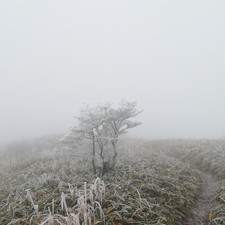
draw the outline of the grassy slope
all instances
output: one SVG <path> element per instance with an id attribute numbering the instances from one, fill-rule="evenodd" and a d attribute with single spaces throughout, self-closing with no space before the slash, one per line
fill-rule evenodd
<path id="1" fill-rule="evenodd" d="M 199 191 L 199 178 L 197 172 L 175 158 L 166 156 L 162 153 L 158 152 L 158 148 L 164 148 L 161 144 L 132 141 L 128 144 L 124 144 L 121 148 L 117 166 L 113 174 L 108 174 L 101 179 L 97 179 L 92 175 L 90 166 L 90 159 L 84 154 L 77 152 L 72 155 L 66 152 L 44 151 L 25 152 L 19 156 L 17 155 L 2 157 L 0 172 L 0 224 L 4 225 L 9 224 L 30 224 L 40 224 L 45 220 L 49 222 L 48 224 L 78 224 L 82 222 L 86 224 L 104 224 L 103 220 L 108 224 L 164 224 L 171 225 L 180 224 L 184 217 L 190 210 Z"/>
<path id="2" fill-rule="evenodd" d="M 209 140 L 187 141 L 177 141 L 173 148 L 172 144 L 168 150 L 173 156 L 176 156 L 185 162 L 189 162 L 191 164 L 196 168 L 200 169 L 200 170 L 213 175 L 217 179 L 220 184 L 217 192 L 217 196 L 215 196 L 213 204 L 211 208 L 207 214 L 211 225 L 225 225 L 225 139 L 221 140 Z"/>

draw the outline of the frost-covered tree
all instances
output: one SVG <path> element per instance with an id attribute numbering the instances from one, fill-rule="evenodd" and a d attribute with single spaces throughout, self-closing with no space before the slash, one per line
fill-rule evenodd
<path id="1" fill-rule="evenodd" d="M 103 126 L 103 134 L 101 139 L 105 139 L 109 142 L 111 143 L 112 148 L 112 152 L 111 156 L 106 159 L 104 157 L 102 158 L 103 164 L 103 171 L 102 169 L 103 174 L 114 168 L 116 162 L 116 158 L 118 154 L 117 149 L 117 144 L 120 136 L 123 134 L 127 133 L 128 130 L 137 126 L 141 124 L 142 123 L 135 121 L 130 120 L 142 112 L 136 109 L 136 102 L 130 102 L 122 101 L 119 105 L 119 106 L 115 108 L 111 104 L 107 104 L 102 106 L 99 106 L 102 113 L 104 119 Z"/>
<path id="2" fill-rule="evenodd" d="M 102 104 L 92 108 L 88 106 L 80 110 L 80 115 L 74 118 L 76 118 L 78 122 L 78 125 L 72 129 L 70 137 L 74 135 L 74 137 L 82 137 L 88 139 L 92 144 L 92 165 L 94 174 L 98 173 L 97 172 L 96 167 L 96 154 L 99 155 L 102 162 L 102 175 L 103 175 L 111 170 L 115 167 L 116 159 L 118 154 L 117 149 L 117 144 L 120 136 L 128 132 L 126 131 L 137 126 L 141 124 L 140 122 L 132 121 L 131 119 L 137 116 L 141 111 L 136 110 L 136 102 L 121 101 L 121 103 L 116 107 L 109 103 Z"/>

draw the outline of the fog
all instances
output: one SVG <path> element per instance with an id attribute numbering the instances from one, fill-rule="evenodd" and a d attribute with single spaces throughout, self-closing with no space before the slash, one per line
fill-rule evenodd
<path id="1" fill-rule="evenodd" d="M 130 133 L 135 136 L 149 138 L 220 138 L 225 136 L 225 25 L 224 1 L 128 1 L 49 1 L 26 1 L 1 1 L 0 7 L 0 143 L 5 143 L 16 139 L 33 137 L 57 133 L 64 133 L 75 124 L 75 116 L 83 104 L 91 104 L 108 102 L 116 103 L 123 99 L 130 101 L 137 101 L 138 109 L 145 111 L 136 118 L 143 124 Z"/>

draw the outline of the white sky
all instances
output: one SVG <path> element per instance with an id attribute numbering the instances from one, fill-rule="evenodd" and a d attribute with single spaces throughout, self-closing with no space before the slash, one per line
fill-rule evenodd
<path id="1" fill-rule="evenodd" d="M 171 1 L 134 1 L 130 0 L 118 1 L 77 1 L 41 0 L 37 1 L 19 0 L 5 1 L 0 2 L 0 143 L 7 142 L 15 139 L 38 136 L 67 131 L 75 122 L 74 116 L 83 103 L 93 104 L 108 101 L 115 103 L 123 99 L 137 101 L 139 109 L 145 109 L 138 119 L 144 123 L 131 132 L 136 135 L 151 138 L 219 138 L 225 136 L 225 1 L 220 0 L 216 1 L 207 0 Z"/>

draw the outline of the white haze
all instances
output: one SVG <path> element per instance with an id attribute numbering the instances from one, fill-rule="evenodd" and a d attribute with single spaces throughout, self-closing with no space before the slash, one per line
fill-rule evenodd
<path id="1" fill-rule="evenodd" d="M 108 101 L 116 103 L 123 99 L 130 101 L 137 101 L 139 109 L 145 110 L 137 119 L 143 123 L 140 127 L 134 129 L 131 133 L 140 137 L 151 138 L 218 138 L 225 137 L 225 1 L 192 0 L 188 1 L 133 1 L 129 0 L 119 1 L 61 1 L 57 0 L 21 1 L 1 1 L 0 8 L 0 144 L 16 139 L 66 132 L 75 122 L 73 116 L 77 114 L 80 107 L 86 103 L 90 104 L 101 103 Z"/>

